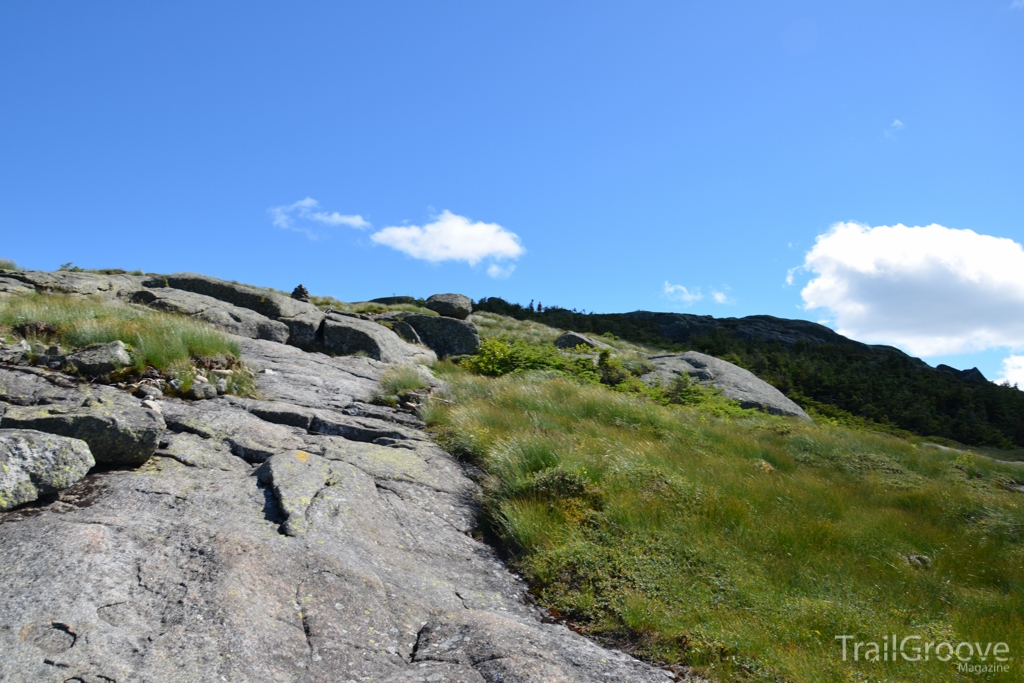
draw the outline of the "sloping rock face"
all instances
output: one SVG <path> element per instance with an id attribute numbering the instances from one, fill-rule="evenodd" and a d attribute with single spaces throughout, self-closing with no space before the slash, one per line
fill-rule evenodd
<path id="1" fill-rule="evenodd" d="M 83 441 L 30 430 L 0 429 L 0 512 L 36 500 L 41 496 L 67 488 L 83 478 L 95 463 L 87 444 Z"/>
<path id="2" fill-rule="evenodd" d="M 641 377 L 645 381 L 650 383 L 658 379 L 667 384 L 680 374 L 685 374 L 703 384 L 709 384 L 722 390 L 724 396 L 739 401 L 743 408 L 760 408 L 777 415 L 795 416 L 805 419 L 810 419 L 804 410 L 774 387 L 758 378 L 752 373 L 729 362 L 698 352 L 691 351 L 681 354 L 656 355 L 647 357 L 655 366 L 655 371 Z"/>
<path id="3" fill-rule="evenodd" d="M 427 363 L 436 361 L 436 356 L 432 351 L 407 343 L 394 332 L 383 325 L 353 317 L 329 313 L 324 323 L 323 330 L 323 344 L 328 350 L 347 355 L 362 352 L 374 359 L 386 362 L 418 362 Z"/>
<path id="4" fill-rule="evenodd" d="M 145 281 L 146 287 L 155 288 L 166 287 L 205 295 L 258 313 L 266 317 L 284 323 L 290 330 L 288 343 L 300 347 L 308 347 L 315 344 L 324 315 L 315 305 L 297 300 L 285 295 L 202 275 L 187 273 L 180 273 L 154 277 Z"/>
<path id="5" fill-rule="evenodd" d="M 288 325 L 251 310 L 228 303 L 206 295 L 170 288 L 143 289 L 131 297 L 131 302 L 145 304 L 155 309 L 192 316 L 233 334 L 256 339 L 263 339 L 283 343 L 287 342 L 290 332 Z"/>
<path id="6" fill-rule="evenodd" d="M 255 370 L 262 401 L 223 396 L 194 404 L 176 399 L 160 400 L 167 427 L 153 456 L 142 467 L 91 474 L 46 506 L 0 513 L 0 586 L 0 680 L 10 683 L 84 681 L 292 681 L 296 682 L 377 681 L 535 682 L 546 681 L 665 681 L 666 675 L 621 653 L 604 649 L 559 625 L 543 624 L 519 580 L 507 571 L 490 548 L 471 538 L 478 488 L 455 460 L 427 439 L 416 416 L 366 404 L 387 364 L 365 357 L 331 357 L 264 340 L 240 339 L 245 363 Z M 82 387 L 58 375 L 0 372 L 0 397 L 10 411 L 71 403 L 81 398 Z"/>

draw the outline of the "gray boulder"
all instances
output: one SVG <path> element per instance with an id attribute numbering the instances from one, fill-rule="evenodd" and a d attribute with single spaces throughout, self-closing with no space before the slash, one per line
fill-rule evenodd
<path id="1" fill-rule="evenodd" d="M 452 293 L 445 294 L 436 294 L 429 297 L 426 301 L 425 307 L 436 312 L 443 316 L 461 320 L 465 320 L 472 312 L 472 300 L 464 295 Z"/>
<path id="2" fill-rule="evenodd" d="M 579 346 L 590 348 L 608 349 L 611 348 L 608 344 L 580 333 L 571 331 L 565 333 L 556 339 L 554 343 L 556 347 L 564 349 L 573 349 Z"/>
<path id="3" fill-rule="evenodd" d="M 479 347 L 480 343 L 479 335 L 475 325 L 468 321 L 445 317 L 430 316 L 423 314 L 407 314 L 402 319 L 413 327 L 423 342 L 436 353 L 438 357 L 443 358 L 450 356 L 475 353 Z"/>
<path id="4" fill-rule="evenodd" d="M 0 429 L 0 511 L 8 510 L 70 486 L 83 478 L 95 462 L 87 444 L 82 440 L 63 437 L 32 430 L 10 429 Z"/>
<path id="5" fill-rule="evenodd" d="M 132 364 L 132 358 L 123 341 L 116 340 L 107 344 L 95 345 L 69 355 L 65 358 L 67 362 L 83 375 L 93 377 L 103 376 Z"/>
<path id="6" fill-rule="evenodd" d="M 0 427 L 33 430 L 84 440 L 97 463 L 116 465 L 138 465 L 147 461 L 154 452 L 165 429 L 164 420 L 158 412 L 143 406 L 139 400 L 127 393 L 108 386 L 70 382 L 63 376 L 38 370 L 31 372 L 0 368 L 0 400 L 10 404 L 0 419 Z"/>
<path id="7" fill-rule="evenodd" d="M 325 315 L 315 305 L 294 299 L 289 296 L 279 293 L 190 273 L 179 273 L 151 278 L 144 282 L 146 287 L 154 288 L 167 287 L 202 294 L 237 306 L 255 311 L 264 316 L 284 323 L 289 329 L 288 344 L 301 347 L 311 347 L 315 342 Z"/>
<path id="8" fill-rule="evenodd" d="M 288 326 L 280 321 L 274 320 L 252 310 L 234 305 L 206 295 L 171 288 L 142 289 L 131 297 L 132 302 L 148 305 L 154 309 L 187 315 L 208 323 L 230 333 L 254 339 L 264 339 L 281 343 L 287 342 L 290 334 Z"/>
<path id="9" fill-rule="evenodd" d="M 806 412 L 777 389 L 748 371 L 724 360 L 693 351 L 680 354 L 655 355 L 647 357 L 655 367 L 655 371 L 640 378 L 649 384 L 659 381 L 668 385 L 677 375 L 685 374 L 695 381 L 721 389 L 723 396 L 739 401 L 742 407 L 763 409 L 772 414 L 810 419 Z"/>
<path id="10" fill-rule="evenodd" d="M 402 340 L 395 332 L 378 323 L 348 316 L 329 313 L 323 325 L 323 344 L 326 349 L 344 355 L 350 355 L 361 352 L 372 358 L 388 363 L 395 362 L 431 362 L 437 358 L 431 351 L 410 344 Z"/>

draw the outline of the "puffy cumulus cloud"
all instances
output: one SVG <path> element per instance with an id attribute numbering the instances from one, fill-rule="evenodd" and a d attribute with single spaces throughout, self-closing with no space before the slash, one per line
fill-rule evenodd
<path id="1" fill-rule="evenodd" d="M 1012 355 L 1002 360 L 1002 369 L 999 377 L 993 380 L 995 383 L 1008 383 L 1015 386 L 1024 385 L 1024 356 L 1016 355 Z"/>
<path id="2" fill-rule="evenodd" d="M 373 241 L 400 251 L 414 258 L 433 262 L 462 261 L 474 266 L 487 258 L 499 261 L 519 258 L 525 251 L 518 235 L 494 223 L 473 222 L 469 219 L 445 210 L 430 223 L 420 226 L 399 226 L 387 227 L 371 235 Z M 511 275 L 511 268 L 492 265 L 487 271 L 493 278 Z"/>
<path id="3" fill-rule="evenodd" d="M 292 204 L 279 206 L 268 209 L 273 224 L 278 227 L 302 233 L 315 240 L 322 235 L 314 229 L 315 225 L 330 226 L 328 227 L 343 226 L 362 229 L 372 225 L 359 215 L 344 215 L 337 212 L 329 212 L 321 210 L 318 201 L 309 196 Z"/>
<path id="4" fill-rule="evenodd" d="M 692 290 L 682 285 L 671 284 L 666 280 L 663 286 L 663 292 L 666 297 L 688 304 L 694 303 L 704 298 L 699 287 Z"/>
<path id="5" fill-rule="evenodd" d="M 817 238 L 800 269 L 814 274 L 801 293 L 806 309 L 826 309 L 840 333 L 865 341 L 892 344 L 921 356 L 969 352 L 1001 347 L 1024 348 L 1024 249 L 1014 241 L 934 224 L 925 227 L 889 226 L 872 227 L 855 223 L 838 223 Z"/>

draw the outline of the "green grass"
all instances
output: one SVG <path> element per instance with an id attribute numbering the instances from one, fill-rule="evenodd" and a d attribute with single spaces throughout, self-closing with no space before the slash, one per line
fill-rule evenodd
<path id="1" fill-rule="evenodd" d="M 420 373 L 415 366 L 402 364 L 390 367 L 382 373 L 380 380 L 381 390 L 388 395 L 393 395 L 425 388 L 430 385 Z"/>
<path id="2" fill-rule="evenodd" d="M 480 376 L 447 362 L 437 366 L 452 388 L 455 404 L 430 403 L 425 414 L 441 445 L 483 468 L 483 531 L 497 538 L 540 602 L 591 635 L 659 663 L 690 666 L 716 681 L 956 681 L 955 662 L 841 662 L 837 634 L 878 641 L 890 634 L 916 635 L 937 640 L 1007 642 L 1016 660 L 1024 645 L 1024 495 L 1005 486 L 1024 481 L 1024 468 L 965 453 L 919 446 L 910 440 L 833 425 L 778 418 L 751 411 L 709 411 L 706 406 L 661 405 L 642 394 L 624 393 L 545 371 L 525 370 L 498 377 Z M 986 681 L 1021 680 L 1014 660 L 1010 674 L 987 675 Z M 927 566 L 913 563 L 912 556 L 929 557 Z"/>
<path id="3" fill-rule="evenodd" d="M 0 270 L 19 271 L 23 269 L 14 261 L 9 259 L 4 259 L 0 258 Z"/>
<path id="4" fill-rule="evenodd" d="M 240 358 L 240 348 L 237 343 L 208 324 L 183 316 L 155 311 L 143 307 L 89 297 L 34 293 L 0 298 L 0 330 L 9 339 L 21 323 L 42 322 L 56 327 L 56 333 L 41 341 L 59 344 L 70 350 L 121 340 L 130 348 L 135 370 L 141 372 L 149 366 L 174 376 L 180 376 L 187 385 L 195 373 L 195 366 L 209 365 L 211 361 L 230 366 Z M 229 384 L 234 393 L 252 394 L 251 382 L 242 371 Z"/>

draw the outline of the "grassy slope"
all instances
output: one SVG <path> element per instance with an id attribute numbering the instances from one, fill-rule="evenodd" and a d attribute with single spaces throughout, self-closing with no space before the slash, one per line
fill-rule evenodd
<path id="1" fill-rule="evenodd" d="M 961 452 L 921 447 L 919 441 L 823 423 L 810 424 L 744 411 L 739 416 L 695 407 L 662 406 L 644 398 L 535 371 L 485 378 L 451 365 L 441 365 L 456 397 L 455 405 L 434 403 L 427 415 L 442 444 L 484 468 L 484 528 L 500 540 L 541 601 L 589 633 L 656 661 L 690 665 L 718 680 L 850 681 L 854 680 L 957 681 L 954 665 L 938 662 L 857 664 L 841 662 L 837 634 L 877 641 L 892 633 L 942 640 L 1006 641 L 1014 654 L 1024 649 L 1024 563 L 1022 494 L 1005 487 L 1024 480 L 1024 469 Z M 558 332 L 486 313 L 478 321 L 484 336 L 505 335 L 542 344 Z M 1019 680 L 1016 671 L 989 680 Z"/>

